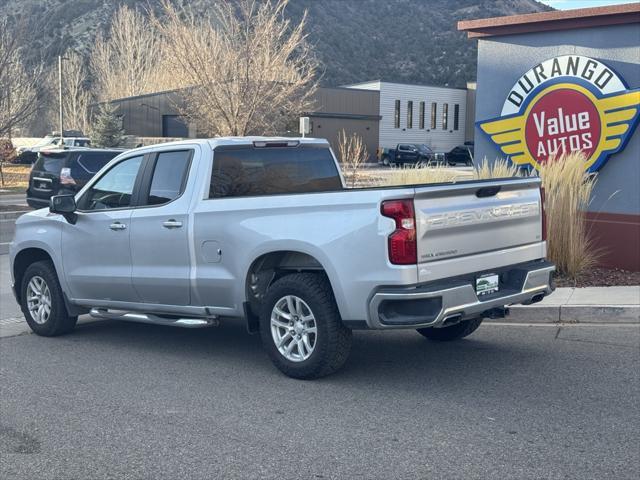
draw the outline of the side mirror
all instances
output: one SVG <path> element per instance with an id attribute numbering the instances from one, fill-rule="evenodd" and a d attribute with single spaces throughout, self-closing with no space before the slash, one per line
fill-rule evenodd
<path id="1" fill-rule="evenodd" d="M 75 212 L 77 208 L 74 195 L 57 195 L 51 197 L 50 202 L 49 209 L 51 213 L 61 214 L 70 224 L 75 224 L 77 219 Z"/>

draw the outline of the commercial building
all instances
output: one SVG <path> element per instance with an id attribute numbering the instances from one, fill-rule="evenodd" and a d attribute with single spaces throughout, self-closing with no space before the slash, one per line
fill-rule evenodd
<path id="1" fill-rule="evenodd" d="M 328 139 L 335 149 L 338 143 L 338 136 L 343 130 L 348 135 L 355 133 L 361 136 L 370 154 L 370 161 L 376 161 L 375 155 L 379 147 L 392 147 L 400 143 L 425 143 L 436 151 L 447 151 L 467 140 L 467 125 L 473 118 L 473 109 L 467 109 L 467 99 L 470 94 L 467 89 L 404 84 L 376 81 L 341 87 L 322 87 L 316 91 L 310 111 L 299 113 L 310 118 L 310 136 Z M 125 134 L 140 137 L 197 137 L 197 126 L 179 115 L 186 93 L 180 89 L 112 100 L 112 104 L 121 118 Z M 282 135 L 298 135 L 297 130 L 282 133 Z"/>
<path id="2" fill-rule="evenodd" d="M 395 147 L 399 143 L 425 143 L 435 151 L 447 151 L 465 142 L 465 136 L 467 105 L 467 89 L 395 83 L 377 80 L 345 86 L 352 89 L 365 89 L 379 92 L 379 141 L 380 147 L 387 148 Z"/>
<path id="3" fill-rule="evenodd" d="M 603 264 L 614 267 L 640 271 L 640 134 L 636 128 L 640 115 L 640 3 L 626 5 L 540 13 L 460 22 L 457 28 L 468 32 L 469 38 L 478 40 L 478 55 L 475 142 L 476 158 L 508 158 L 514 163 L 532 168 L 562 153 L 580 150 L 586 155 L 585 169 L 597 175 L 594 193 L 586 213 L 593 237 L 604 251 Z"/>

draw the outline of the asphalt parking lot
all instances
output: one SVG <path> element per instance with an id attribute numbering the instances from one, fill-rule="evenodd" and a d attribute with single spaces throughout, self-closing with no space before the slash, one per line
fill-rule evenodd
<path id="1" fill-rule="evenodd" d="M 637 327 L 482 326 L 472 337 L 455 344 L 432 344 L 414 332 L 356 332 L 351 358 L 343 372 L 312 383 L 284 378 L 269 362 L 256 337 L 247 335 L 241 325 L 228 323 L 214 329 L 191 330 L 104 321 L 82 324 L 69 336 L 50 339 L 29 335 L 0 338 L 0 476 L 13 479 L 202 478 L 634 478 L 640 467 L 638 444 L 640 385 L 639 331 Z"/>
<path id="2" fill-rule="evenodd" d="M 355 332 L 351 357 L 344 371 L 314 382 L 296 381 L 283 376 L 271 365 L 256 336 L 249 336 L 241 324 L 226 320 L 218 328 L 191 330 L 109 321 L 83 321 L 73 333 L 59 338 L 42 338 L 28 333 L 9 288 L 8 255 L 0 255 L 0 376 L 0 479 L 294 478 L 327 479 L 500 478 L 635 478 L 640 468 L 640 409 L 640 328 L 636 325 L 485 325 L 469 338 L 453 344 L 433 344 L 414 332 Z"/>

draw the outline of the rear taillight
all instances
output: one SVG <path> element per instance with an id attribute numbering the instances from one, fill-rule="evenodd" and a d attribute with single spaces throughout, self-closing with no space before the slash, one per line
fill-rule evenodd
<path id="1" fill-rule="evenodd" d="M 392 264 L 404 265 L 417 263 L 417 251 L 415 221 L 415 213 L 412 199 L 405 199 L 401 200 L 394 200 L 384 201 L 381 206 L 381 211 L 382 215 L 395 220 L 396 230 L 389 235 L 388 240 L 389 259 Z"/>
<path id="2" fill-rule="evenodd" d="M 76 184 L 75 180 L 71 177 L 71 169 L 66 167 L 61 169 L 60 176 L 60 184 L 67 185 L 74 185 Z"/>
<path id="3" fill-rule="evenodd" d="M 541 207 L 541 222 L 542 230 L 542 241 L 546 241 L 547 237 L 547 223 L 545 209 L 545 192 L 544 187 L 540 187 Z"/>

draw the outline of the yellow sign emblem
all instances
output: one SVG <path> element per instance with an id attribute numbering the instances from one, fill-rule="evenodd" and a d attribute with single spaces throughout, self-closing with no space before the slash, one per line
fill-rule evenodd
<path id="1" fill-rule="evenodd" d="M 585 156 L 585 170 L 596 171 L 606 162 L 608 156 L 624 148 L 640 118 L 640 89 L 629 90 L 618 76 L 602 63 L 587 57 L 565 56 L 548 60 L 538 65 L 521 77 L 507 97 L 500 117 L 478 122 L 478 126 L 515 165 L 530 165 L 536 169 L 549 160 L 566 153 L 581 151 Z"/>

